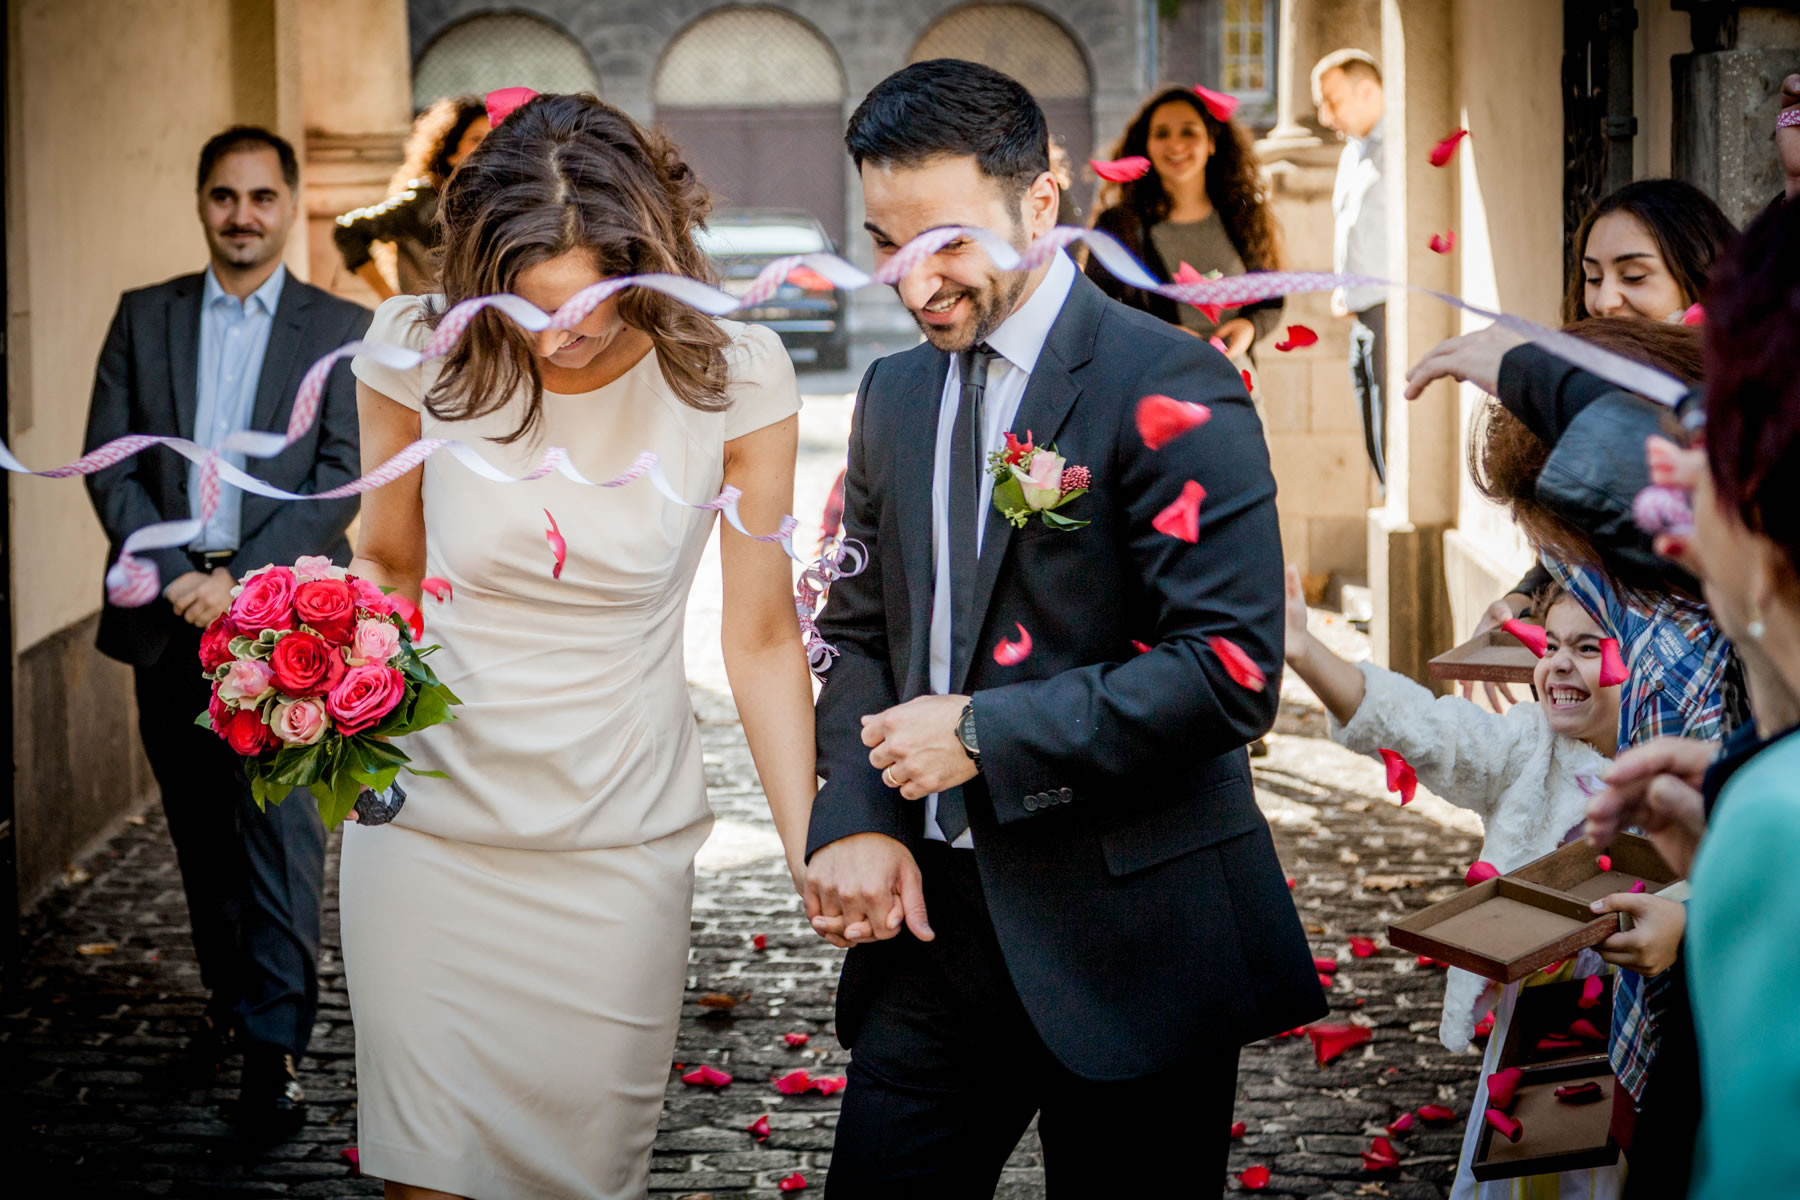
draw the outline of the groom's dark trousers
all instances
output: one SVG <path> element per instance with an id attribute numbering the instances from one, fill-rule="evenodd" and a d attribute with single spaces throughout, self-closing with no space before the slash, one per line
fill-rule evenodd
<path id="1" fill-rule="evenodd" d="M 949 356 L 926 345 L 875 363 L 864 378 L 853 420 L 845 494 L 846 533 L 868 546 L 868 569 L 834 583 L 819 628 L 840 652 L 826 675 L 816 717 L 821 788 L 812 813 L 808 854 L 848 835 L 881 832 L 906 844 L 920 864 L 934 941 L 899 936 L 849 951 L 840 984 L 836 1029 L 853 1056 L 827 1189 L 829 1197 L 990 1197 L 1008 1152 L 1036 1113 L 1051 1197 L 1123 1194 L 1119 1172 L 1141 1178 L 1143 1147 L 1180 1155 L 1156 1181 L 1198 1196 L 1222 1191 L 1238 1048 L 1321 1016 L 1327 1009 L 1269 831 L 1254 802 L 1245 746 L 1273 724 L 1281 665 L 1284 603 L 1274 485 L 1258 420 L 1234 368 L 1207 343 L 1108 299 L 1078 276 L 1032 371 L 1012 430 L 1091 470 L 1092 490 L 1060 511 L 1089 525 L 1068 532 L 1034 519 L 1019 531 L 990 511 L 970 588 L 975 638 L 956 637 L 948 690 L 973 696 L 983 770 L 963 789 L 973 850 L 924 839 L 922 803 L 903 800 L 869 763 L 859 718 L 929 692 L 934 445 Z M 1153 393 L 1208 405 L 1210 421 L 1153 451 L 1136 429 L 1138 400 Z M 1175 539 L 1151 525 L 1191 479 L 1205 488 L 1197 544 Z M 1268 674 L 1265 688 L 1235 683 L 1210 639 L 1228 638 Z M 1034 649 L 1021 664 L 1002 666 L 990 651 L 1027 629 Z"/>
<path id="2" fill-rule="evenodd" d="M 303 1054 L 316 1016 L 324 838 L 313 799 L 301 790 L 266 813 L 258 811 L 229 746 L 193 721 L 207 706 L 210 687 L 200 674 L 198 630 L 161 598 L 142 608 L 104 607 L 96 644 L 104 654 L 133 665 L 141 734 L 177 852 L 201 974 L 215 1019 L 238 1023 L 249 1040 Z M 133 432 L 194 436 L 203 276 L 190 275 L 123 295 L 99 360 L 84 449 Z M 285 431 L 301 376 L 318 357 L 367 331 L 369 311 L 289 277 L 272 318 L 249 426 L 256 430 Z M 350 561 L 345 531 L 357 510 L 356 500 L 283 503 L 243 493 L 238 550 L 218 562 L 176 548 L 149 552 L 164 585 L 184 572 L 222 565 L 236 575 L 269 563 L 290 564 L 303 555 L 328 555 L 341 565 Z M 245 470 L 287 491 L 319 493 L 351 480 L 360 472 L 354 382 L 346 362 L 331 373 L 318 421 L 297 442 L 273 458 L 248 460 Z M 190 516 L 188 460 L 158 446 L 88 478 L 90 494 L 109 541 L 109 563 L 127 535 L 147 524 Z"/>

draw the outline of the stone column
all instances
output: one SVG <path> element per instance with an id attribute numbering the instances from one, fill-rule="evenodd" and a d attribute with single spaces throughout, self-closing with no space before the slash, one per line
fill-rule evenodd
<path id="1" fill-rule="evenodd" d="M 1674 115 L 1673 174 L 1698 186 L 1713 196 L 1736 223 L 1744 224 L 1782 191 L 1783 177 L 1773 144 L 1774 122 L 1779 111 L 1781 79 L 1800 68 L 1800 14 L 1785 6 L 1708 4 L 1689 4 L 1695 53 L 1676 56 L 1673 63 Z"/>

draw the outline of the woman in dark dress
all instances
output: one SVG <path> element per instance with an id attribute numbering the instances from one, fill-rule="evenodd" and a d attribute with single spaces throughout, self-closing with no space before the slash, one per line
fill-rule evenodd
<path id="1" fill-rule="evenodd" d="M 397 294 L 382 266 L 391 266 L 401 294 L 422 294 L 436 290 L 439 233 L 435 220 L 439 194 L 449 175 L 489 132 L 490 124 L 483 98 L 469 95 L 438 99 L 415 119 L 401 167 L 389 184 L 387 200 L 337 217 L 333 238 L 347 268 L 368 284 L 382 301 Z"/>
<path id="2" fill-rule="evenodd" d="M 1174 281 L 1184 265 L 1201 277 L 1280 269 L 1279 232 L 1266 196 L 1250 133 L 1238 123 L 1215 116 L 1204 97 L 1190 89 L 1173 86 L 1155 95 L 1143 105 L 1111 152 L 1114 159 L 1138 155 L 1149 159 L 1152 169 L 1138 180 L 1103 184 L 1093 228 L 1115 235 L 1159 280 Z M 1230 357 L 1242 366 L 1252 345 L 1275 328 L 1280 318 L 1280 298 L 1220 311 L 1216 319 L 1200 308 L 1122 284 L 1090 255 L 1086 273 L 1110 295 L 1203 337 L 1218 337 Z"/>

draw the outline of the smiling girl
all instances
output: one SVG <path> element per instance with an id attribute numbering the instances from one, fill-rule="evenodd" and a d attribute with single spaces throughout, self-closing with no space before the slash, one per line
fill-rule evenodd
<path id="1" fill-rule="evenodd" d="M 1586 216 L 1576 234 L 1575 243 L 1580 249 L 1564 300 L 1565 323 L 1597 316 L 1636 317 L 1656 321 L 1677 319 L 1702 296 L 1715 257 L 1736 232 L 1728 217 L 1707 194 L 1689 183 L 1670 179 L 1644 179 L 1627 184 L 1602 199 Z"/>

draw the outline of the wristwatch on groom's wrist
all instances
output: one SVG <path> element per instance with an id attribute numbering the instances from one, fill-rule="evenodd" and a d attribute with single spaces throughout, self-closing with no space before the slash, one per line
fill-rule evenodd
<path id="1" fill-rule="evenodd" d="M 974 709 L 972 699 L 965 706 L 956 727 L 956 733 L 959 741 L 973 763 L 977 771 L 981 771 L 981 758 L 976 735 Z"/>

